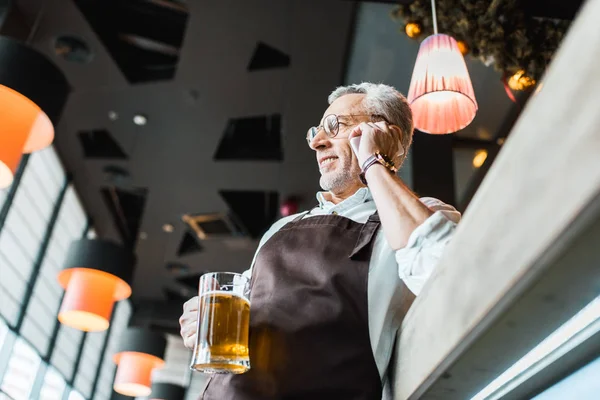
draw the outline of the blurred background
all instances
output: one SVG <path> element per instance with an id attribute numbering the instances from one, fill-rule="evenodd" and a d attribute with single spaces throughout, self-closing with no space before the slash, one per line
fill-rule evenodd
<path id="1" fill-rule="evenodd" d="M 189 387 L 187 399 L 197 398 L 204 376 L 188 371 L 189 355 L 178 335 L 178 319 L 184 301 L 196 294 L 198 278 L 207 271 L 245 271 L 250 264 L 261 235 L 281 216 L 315 206 L 319 174 L 314 154 L 305 143 L 306 128 L 318 124 L 327 105 L 327 96 L 336 86 L 366 81 L 387 83 L 407 93 L 419 45 L 432 21 L 411 1 L 281 0 L 17 0 L 0 9 L 6 18 L 1 34 L 17 37 L 52 61 L 64 73 L 71 91 L 58 121 L 54 145 L 24 158 L 11 186 L 0 192 L 0 389 L 0 399 L 111 399 L 115 366 L 112 357 L 127 326 L 140 327 L 166 335 L 166 367 L 156 372 L 153 380 Z M 539 80 L 549 59 L 579 8 L 582 1 L 524 0 L 518 2 L 519 16 L 556 27 L 543 46 L 530 45 L 537 60 L 523 66 L 523 71 L 512 70 L 514 53 L 530 56 L 513 36 L 494 35 L 494 27 L 485 35 L 459 38 L 480 109 L 470 126 L 452 135 L 429 135 L 415 131 L 414 145 L 399 174 L 418 195 L 438 197 L 464 212 Z M 116 304 L 109 330 L 88 334 L 59 324 L 55 319 L 64 293 L 55 276 L 62 267 L 71 241 L 81 238 L 113 240 L 136 255 L 131 297 Z M 477 8 L 493 2 L 440 1 L 441 28 L 453 22 L 443 19 L 452 11 L 476 18 Z M 488 45 L 491 53 L 511 53 L 504 58 L 480 52 Z M 512 7 L 506 6 L 498 12 L 510 20 Z"/>

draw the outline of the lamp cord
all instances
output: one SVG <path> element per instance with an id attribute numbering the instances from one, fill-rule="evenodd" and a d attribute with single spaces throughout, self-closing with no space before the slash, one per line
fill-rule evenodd
<path id="1" fill-rule="evenodd" d="M 437 22 L 436 9 L 435 0 L 431 0 L 432 10 L 432 16 L 433 22 L 434 32 L 437 36 L 438 32 Z"/>

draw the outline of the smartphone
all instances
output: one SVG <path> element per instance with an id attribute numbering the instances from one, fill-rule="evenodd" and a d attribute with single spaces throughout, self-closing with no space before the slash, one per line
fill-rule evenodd
<path id="1" fill-rule="evenodd" d="M 361 136 L 358 136 L 351 139 L 350 140 L 350 144 L 356 156 L 358 156 L 358 152 L 360 144 Z"/>
<path id="2" fill-rule="evenodd" d="M 361 136 L 358 136 L 351 139 L 350 140 L 350 144 L 356 156 L 357 155 L 358 157 L 358 152 L 360 144 Z M 404 150 L 402 146 L 401 145 L 398 153 L 397 156 L 400 156 L 404 154 Z"/>

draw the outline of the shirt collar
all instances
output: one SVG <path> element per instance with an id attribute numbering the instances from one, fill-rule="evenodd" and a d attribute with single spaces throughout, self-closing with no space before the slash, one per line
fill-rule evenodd
<path id="1" fill-rule="evenodd" d="M 339 203 L 335 204 L 330 201 L 326 200 L 323 194 L 325 192 L 317 192 L 316 197 L 319 203 L 319 208 L 326 210 L 332 210 L 334 209 L 339 212 L 349 209 L 360 204 L 372 201 L 372 196 L 369 189 L 366 187 L 361 187 L 351 196 Z"/>

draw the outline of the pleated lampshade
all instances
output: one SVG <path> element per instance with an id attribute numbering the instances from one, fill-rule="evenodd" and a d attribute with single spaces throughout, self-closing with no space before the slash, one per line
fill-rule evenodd
<path id="1" fill-rule="evenodd" d="M 8 187 L 12 182 L 15 172 L 23 153 L 29 153 L 40 150 L 51 144 L 54 138 L 54 126 L 58 121 L 70 90 L 68 83 L 60 70 L 42 54 L 16 40 L 5 37 L 0 38 L 0 188 Z"/>
<path id="2" fill-rule="evenodd" d="M 478 108 L 469 74 L 462 54 L 455 39 L 445 34 L 435 34 L 425 39 L 421 44 L 414 68 L 407 99 L 412 109 L 415 128 L 425 133 L 438 134 L 446 134 L 455 132 L 468 126 L 474 118 Z"/>
<path id="3" fill-rule="evenodd" d="M 185 388 L 179 385 L 169 383 L 161 382 L 154 382 L 151 389 L 151 393 L 147 400 L 184 400 L 185 394 Z"/>
<path id="4" fill-rule="evenodd" d="M 131 282 L 135 260 L 133 255 L 120 245 L 109 241 L 99 240 L 81 239 L 71 243 L 65 262 L 65 268 L 58 274 L 58 281 L 65 290 L 65 294 L 57 317 L 62 324 L 87 332 L 107 330 L 115 302 L 127 298 L 131 295 Z"/>
<path id="5" fill-rule="evenodd" d="M 139 328 L 129 328 L 121 338 L 119 343 L 118 352 L 113 356 L 113 360 L 117 365 L 117 371 L 113 385 L 114 391 L 123 395 L 135 397 L 149 396 L 152 391 L 151 377 L 152 371 L 156 368 L 161 368 L 164 364 L 164 356 L 166 345 L 166 340 L 162 335 L 146 330 Z"/>

